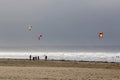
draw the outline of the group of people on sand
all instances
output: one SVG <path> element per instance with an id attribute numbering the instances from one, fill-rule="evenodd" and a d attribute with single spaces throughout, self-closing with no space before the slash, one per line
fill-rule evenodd
<path id="1" fill-rule="evenodd" d="M 31 54 L 29 57 L 29 60 L 39 60 L 39 56 L 33 56 L 33 58 Z M 45 60 L 47 60 L 47 56 L 45 54 Z"/>

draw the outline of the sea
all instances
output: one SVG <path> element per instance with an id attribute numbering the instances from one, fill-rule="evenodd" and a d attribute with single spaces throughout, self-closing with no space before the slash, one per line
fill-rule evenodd
<path id="1" fill-rule="evenodd" d="M 120 62 L 120 46 L 16 46 L 10 47 L 12 46 L 7 47 L 5 46 L 3 47 L 4 46 L 0 47 L 0 59 L 29 59 L 30 55 L 33 57 L 38 57 L 39 55 L 39 59 L 43 59 L 44 61 L 45 57 L 46 55 L 47 57 L 47 59 L 50 60 L 63 60 L 80 61 L 94 61 L 111 62 Z"/>

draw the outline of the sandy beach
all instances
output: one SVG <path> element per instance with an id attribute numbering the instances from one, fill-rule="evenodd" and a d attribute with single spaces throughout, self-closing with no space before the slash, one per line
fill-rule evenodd
<path id="1" fill-rule="evenodd" d="M 67 61 L 47 61 L 41 60 L 37 61 L 21 60 L 6 60 L 2 59 L 4 60 L 0 60 L 0 80 L 120 80 L 120 64 L 118 63 L 112 63 L 94 62 L 85 62 Z"/>

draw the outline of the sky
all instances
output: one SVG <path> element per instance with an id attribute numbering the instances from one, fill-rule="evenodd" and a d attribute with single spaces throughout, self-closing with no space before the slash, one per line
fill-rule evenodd
<path id="1" fill-rule="evenodd" d="M 120 45 L 120 8 L 120 0 L 0 0 L 0 46 L 17 46 L 36 45 L 34 46 L 41 45 Z M 102 31 L 103 33 L 103 39 L 101 40 L 99 39 L 98 34 L 98 33 Z M 32 29 L 33 30 L 29 31 L 27 26 L 25 26 L 29 24 L 32 25 Z M 39 41 L 37 37 L 40 33 L 44 36 Z"/>

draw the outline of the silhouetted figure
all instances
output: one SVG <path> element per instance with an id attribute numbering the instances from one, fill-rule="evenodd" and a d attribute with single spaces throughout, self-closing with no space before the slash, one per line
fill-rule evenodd
<path id="1" fill-rule="evenodd" d="M 38 59 L 39 61 L 39 57 L 38 55 Z"/>
<path id="2" fill-rule="evenodd" d="M 35 56 L 35 60 L 37 60 L 37 56 Z"/>
<path id="3" fill-rule="evenodd" d="M 31 62 L 31 60 L 32 56 L 30 54 L 29 58 Z"/>
<path id="4" fill-rule="evenodd" d="M 33 60 L 35 60 L 35 57 L 33 57 Z"/>
<path id="5" fill-rule="evenodd" d="M 45 56 L 45 62 L 47 60 L 47 56 Z"/>

